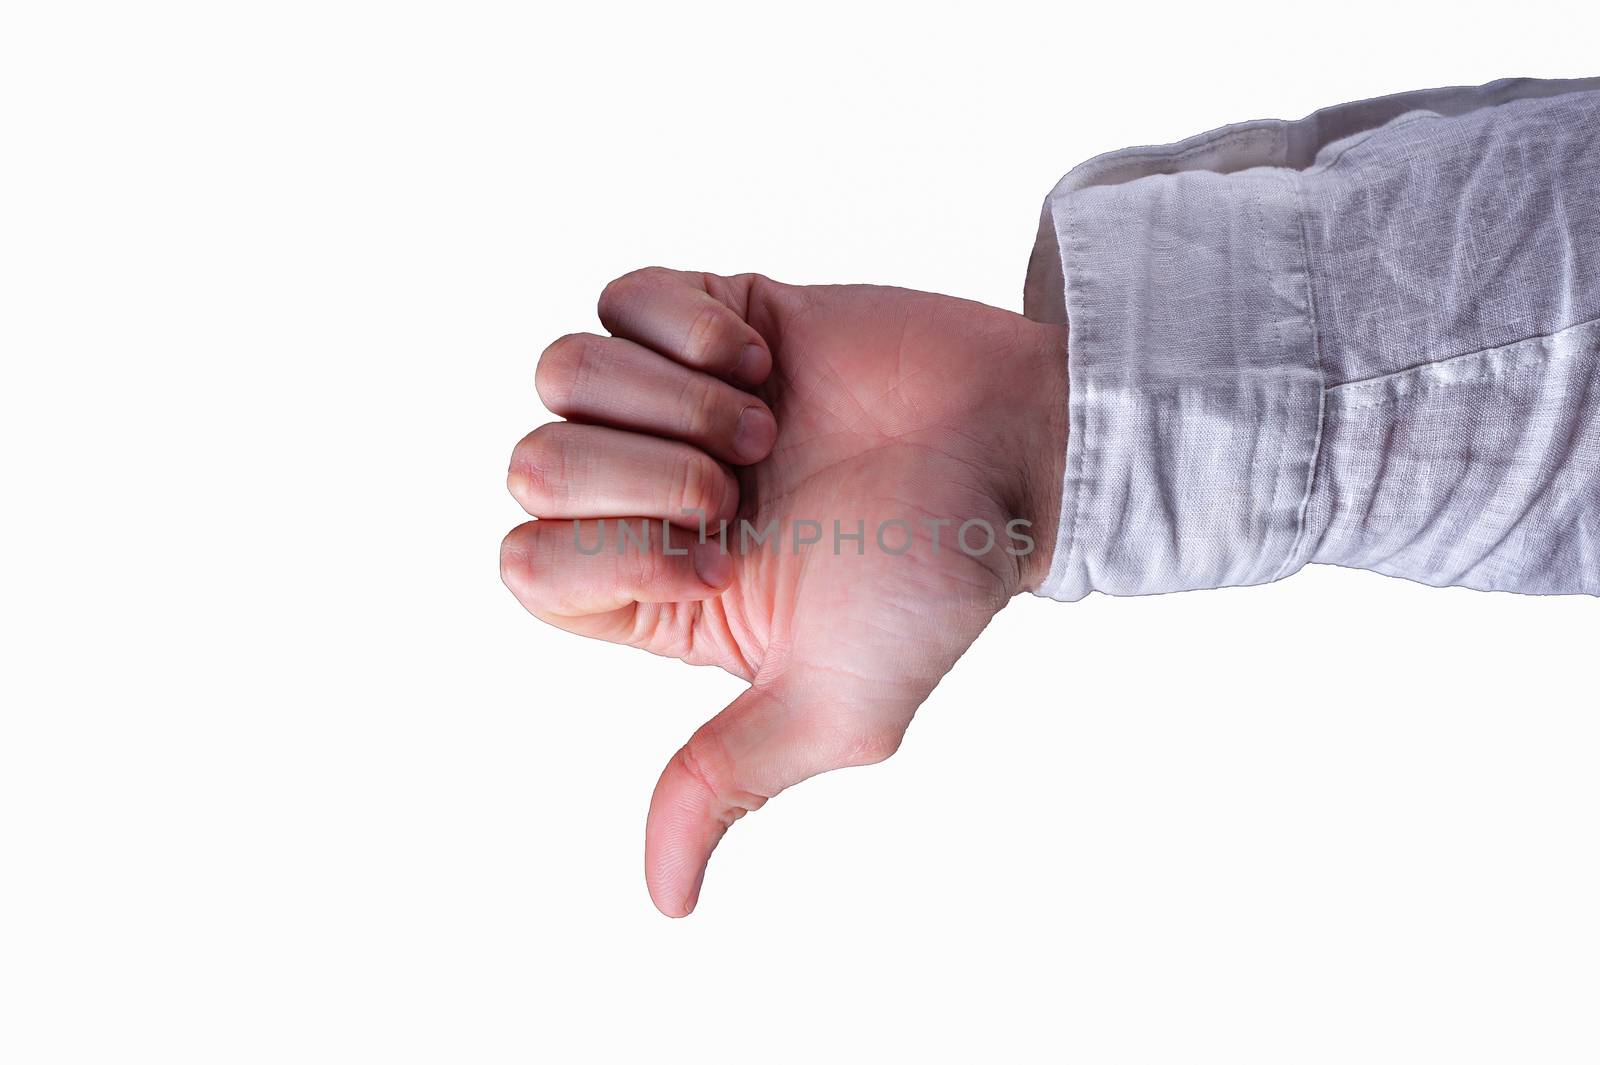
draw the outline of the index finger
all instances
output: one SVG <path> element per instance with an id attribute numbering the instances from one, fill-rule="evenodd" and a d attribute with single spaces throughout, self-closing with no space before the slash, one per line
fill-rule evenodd
<path id="1" fill-rule="evenodd" d="M 746 386 L 759 385 L 772 371 L 772 356 L 764 340 L 731 303 L 738 294 L 736 280 L 654 267 L 630 273 L 611 282 L 602 293 L 598 305 L 599 320 L 612 334 L 640 343 L 682 364 Z"/>

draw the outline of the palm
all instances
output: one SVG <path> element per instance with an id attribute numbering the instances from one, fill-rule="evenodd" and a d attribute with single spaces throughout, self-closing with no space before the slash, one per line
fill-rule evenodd
<path id="1" fill-rule="evenodd" d="M 693 629 L 683 658 L 720 665 L 741 676 L 800 670 L 848 705 L 887 700 L 902 708 L 920 701 L 1019 585 L 1017 559 L 997 547 L 979 558 L 965 553 L 956 540 L 962 522 L 979 519 L 966 540 L 975 550 L 983 545 L 983 527 L 1001 532 L 1009 519 L 994 456 L 965 427 L 984 392 L 997 338 L 971 326 L 952 332 L 948 300 L 885 288 L 808 289 L 805 310 L 771 322 L 776 370 L 761 391 L 779 420 L 779 439 L 769 458 L 741 472 L 741 520 L 757 534 L 776 524 L 782 542 L 739 553 L 734 582 L 725 594 L 689 610 Z M 659 612 L 668 625 L 649 634 L 671 650 L 680 633 L 669 624 L 681 604 Z M 794 550 L 796 528 L 822 535 L 821 542 Z M 843 535 L 835 546 L 834 521 Z"/>
<path id="2" fill-rule="evenodd" d="M 1026 518 L 1033 543 L 1047 549 L 1054 535 L 1037 520 L 1051 516 L 1057 464 L 1040 461 L 1042 430 L 1062 404 L 1057 337 L 1010 313 L 944 296 L 868 286 L 793 288 L 757 278 L 691 275 L 692 286 L 653 277 L 640 295 L 613 300 L 608 325 L 631 340 L 649 341 L 688 364 L 701 355 L 672 349 L 672 340 L 709 332 L 758 334 L 772 367 L 749 392 L 764 400 L 777 422 L 777 437 L 762 459 L 736 468 L 738 505 L 725 535 L 734 561 L 725 587 L 710 595 L 693 581 L 674 584 L 691 595 L 623 593 L 622 604 L 576 617 L 529 607 L 561 626 L 701 664 L 715 664 L 753 683 L 750 692 L 698 732 L 663 774 L 652 808 L 648 870 L 653 896 L 665 912 L 691 910 L 706 857 L 730 821 L 794 782 L 821 770 L 879 760 L 892 752 L 916 708 L 1008 599 L 1038 577 L 1040 555 L 1019 554 L 1008 523 Z M 699 384 L 659 381 L 656 391 L 703 394 Z M 637 375 L 661 373 L 656 364 L 635 362 Z M 594 417 L 613 424 L 621 420 L 601 410 Z"/>

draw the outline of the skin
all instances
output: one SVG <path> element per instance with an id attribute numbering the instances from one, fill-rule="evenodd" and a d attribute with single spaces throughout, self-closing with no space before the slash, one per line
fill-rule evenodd
<path id="1" fill-rule="evenodd" d="M 541 356 L 535 384 L 546 407 L 567 420 L 538 427 L 515 447 L 508 477 L 509 491 L 535 519 L 512 530 L 502 545 L 502 579 L 532 614 L 567 631 L 724 669 L 751 684 L 737 700 L 699 729 L 668 763 L 654 791 L 646 829 L 646 878 L 651 898 L 664 915 L 684 916 L 695 908 L 709 855 L 732 823 L 784 789 L 820 772 L 882 761 L 894 752 L 917 708 L 1008 599 L 1043 580 L 1054 545 L 1067 431 L 1066 327 L 1042 325 L 1001 309 L 941 295 L 875 286 L 789 286 L 752 273 L 729 277 L 649 268 L 618 278 L 599 297 L 599 318 L 611 335 L 574 334 L 557 339 Z M 584 555 L 574 541 L 573 519 L 592 550 L 601 518 L 655 519 L 648 547 L 622 537 L 609 521 L 604 551 Z M 783 543 L 739 544 L 738 518 L 761 530 L 776 518 Z M 987 522 L 998 538 L 987 552 L 981 526 L 968 532 L 969 555 L 953 539 L 970 518 Z M 794 522 L 818 521 L 823 541 L 793 549 Z M 1003 533 L 1013 518 L 1029 522 L 1030 554 Z M 863 521 L 866 540 L 832 543 L 833 520 L 849 535 Z M 713 535 L 701 546 L 691 508 L 706 512 Z M 726 554 L 714 538 L 718 519 L 732 519 Z M 662 519 L 682 526 L 669 547 L 662 546 Z"/>

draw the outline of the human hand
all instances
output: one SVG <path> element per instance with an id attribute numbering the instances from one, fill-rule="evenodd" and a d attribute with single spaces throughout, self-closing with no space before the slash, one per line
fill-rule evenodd
<path id="1" fill-rule="evenodd" d="M 502 579 L 532 614 L 568 631 L 724 669 L 750 682 L 750 689 L 697 731 L 667 765 L 654 791 L 646 831 L 646 877 L 652 900 L 669 917 L 693 911 L 710 854 L 732 822 L 789 786 L 826 770 L 878 762 L 893 753 L 918 706 L 1009 598 L 1043 580 L 1054 545 L 1067 430 L 1065 330 L 980 304 L 935 294 L 875 286 L 788 286 L 752 273 L 728 277 L 651 268 L 616 279 L 601 295 L 598 315 L 612 337 L 578 333 L 558 339 L 541 356 L 535 383 L 548 409 L 570 420 L 541 426 L 517 444 L 508 477 L 510 492 L 536 519 L 510 532 L 502 547 Z M 705 513 L 709 536 L 700 544 L 697 510 Z M 647 544 L 639 544 L 640 518 L 651 519 Z M 725 554 L 716 532 L 728 520 Z M 663 521 L 679 527 L 665 545 Z M 614 523 L 631 518 L 631 538 Z"/>

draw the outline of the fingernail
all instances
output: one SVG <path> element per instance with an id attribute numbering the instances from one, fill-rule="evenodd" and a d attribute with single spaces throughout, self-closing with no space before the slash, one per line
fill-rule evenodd
<path id="1" fill-rule="evenodd" d="M 693 912 L 697 905 L 705 877 L 706 868 L 702 867 L 697 875 L 684 903 L 685 916 Z"/>
<path id="2" fill-rule="evenodd" d="M 721 589 L 729 582 L 732 572 L 732 561 L 720 542 L 713 540 L 697 542 L 692 546 L 692 561 L 697 575 L 708 587 Z"/>
<path id="3" fill-rule="evenodd" d="M 743 461 L 754 462 L 766 457 L 775 441 L 777 428 L 774 418 L 766 409 L 758 406 L 749 406 L 742 411 L 737 422 L 733 440 L 734 451 Z"/>
<path id="4" fill-rule="evenodd" d="M 764 380 L 770 369 L 770 356 L 763 346 L 754 343 L 745 345 L 734 371 L 735 378 L 746 383 L 756 383 Z"/>

